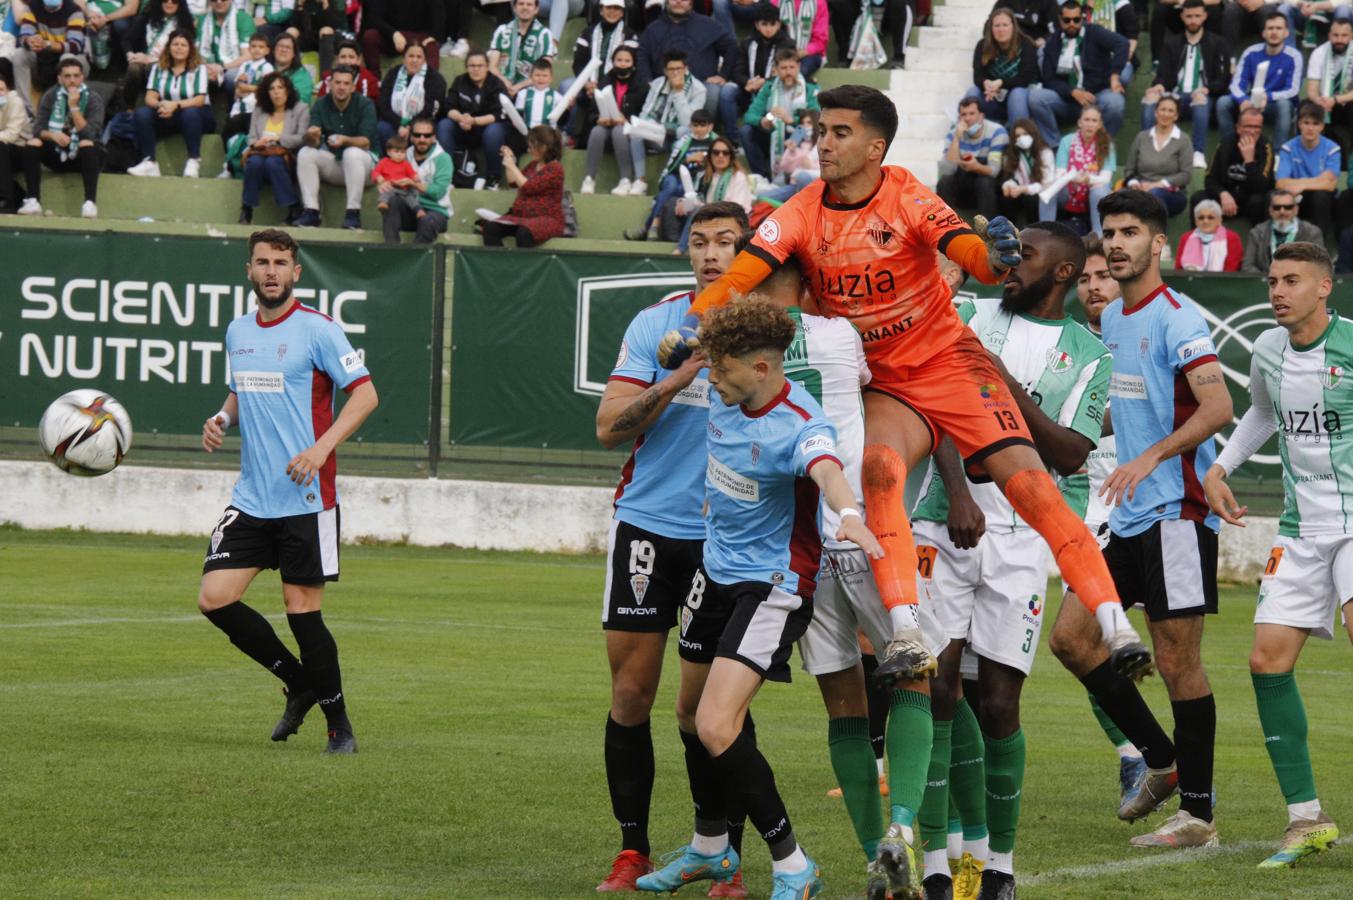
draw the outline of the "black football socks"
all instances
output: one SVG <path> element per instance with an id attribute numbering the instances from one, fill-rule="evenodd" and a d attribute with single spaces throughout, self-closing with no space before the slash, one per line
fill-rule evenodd
<path id="1" fill-rule="evenodd" d="M 1118 727 L 1138 749 L 1148 766 L 1153 769 L 1165 769 L 1175 763 L 1175 748 L 1157 721 L 1136 687 L 1131 681 L 1113 670 L 1111 661 L 1106 661 L 1080 678 L 1082 683 Z M 1211 782 L 1209 770 L 1208 791 Z"/>
<path id="2" fill-rule="evenodd" d="M 636 851 L 646 857 L 650 854 L 648 824 L 651 798 L 655 775 L 654 753 L 649 720 L 634 726 L 621 725 L 608 715 L 606 726 L 604 751 L 606 773 L 613 812 L 621 830 L 622 849 Z"/>
<path id="3" fill-rule="evenodd" d="M 264 616 L 240 601 L 203 613 L 209 621 L 224 633 L 237 648 L 284 682 L 290 691 L 307 689 L 309 683 L 301 663 L 281 641 L 272 626 Z"/>
<path id="4" fill-rule="evenodd" d="M 323 711 L 330 726 L 346 724 L 345 707 L 336 642 L 324 623 L 321 612 L 317 610 L 312 612 L 293 614 L 287 613 L 288 622 L 299 646 L 301 663 L 308 679 L 308 685 L 314 692 L 318 703 Z"/>

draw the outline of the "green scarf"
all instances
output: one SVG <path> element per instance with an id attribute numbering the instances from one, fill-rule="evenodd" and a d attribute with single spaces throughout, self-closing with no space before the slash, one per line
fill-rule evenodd
<path id="1" fill-rule="evenodd" d="M 794 41 L 796 49 L 801 52 L 805 50 L 812 37 L 812 29 L 817 9 L 817 0 L 802 0 L 797 16 L 793 9 L 793 0 L 781 0 L 779 7 L 781 20 L 784 24 L 786 32 Z"/>
<path id="2" fill-rule="evenodd" d="M 224 21 L 218 25 L 214 13 L 208 11 L 201 19 L 198 26 L 199 34 L 199 47 L 210 48 L 207 56 L 209 61 L 223 65 L 232 61 L 240 55 L 239 43 L 238 12 L 233 6 L 227 13 Z M 221 47 L 226 47 L 226 54 L 222 53 Z"/>
<path id="3" fill-rule="evenodd" d="M 1346 92 L 1353 88 L 1353 44 L 1343 54 L 1342 65 L 1336 67 L 1336 58 L 1332 50 L 1328 56 L 1321 81 L 1321 97 L 1330 97 Z M 1330 121 L 1330 113 L 1326 114 L 1326 123 Z"/>
<path id="4" fill-rule="evenodd" d="M 1202 74 L 1203 70 L 1203 60 L 1200 41 L 1197 45 L 1186 43 L 1184 61 L 1181 67 L 1179 78 L 1179 90 L 1181 94 L 1190 95 L 1200 87 L 1204 86 Z M 1191 54 L 1193 61 L 1191 66 L 1187 65 Z"/>
<path id="5" fill-rule="evenodd" d="M 1278 232 L 1276 228 L 1270 228 L 1270 256 L 1271 258 L 1279 246 L 1293 242 L 1296 238 L 1299 229 L 1294 227 L 1291 231 L 1284 234 Z"/>
<path id="6" fill-rule="evenodd" d="M 68 93 L 63 86 L 58 85 L 51 115 L 46 130 L 54 133 L 65 131 L 68 125 L 69 107 Z M 63 161 L 75 158 L 78 154 L 78 136 L 72 133 L 70 145 L 65 148 L 59 148 L 59 156 Z M 83 115 L 87 110 L 89 93 L 87 85 L 81 84 L 78 103 L 79 112 Z"/>
<path id="7" fill-rule="evenodd" d="M 807 91 L 805 78 L 800 74 L 797 78 L 793 90 L 786 89 L 781 79 L 777 77 L 772 81 L 772 85 L 769 108 L 778 107 L 793 115 L 796 109 L 804 109 L 807 105 Z M 771 144 L 772 162 L 778 161 L 783 154 L 788 124 L 776 117 L 770 134 Z"/>
<path id="8" fill-rule="evenodd" d="M 425 97 L 424 82 L 428 69 L 426 61 L 418 72 L 410 76 L 407 67 L 401 64 L 398 69 L 397 76 L 392 90 L 391 109 L 401 117 L 401 124 L 406 125 L 423 110 Z"/>
<path id="9" fill-rule="evenodd" d="M 713 195 L 709 197 L 709 185 L 708 176 L 706 176 L 705 183 L 706 202 L 721 202 L 725 197 L 732 175 L 735 170 L 731 163 L 729 167 L 722 174 L 718 176 L 713 185 Z"/>

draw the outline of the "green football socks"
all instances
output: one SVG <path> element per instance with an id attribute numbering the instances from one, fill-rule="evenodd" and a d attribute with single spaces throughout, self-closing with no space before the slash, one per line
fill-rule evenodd
<path id="1" fill-rule="evenodd" d="M 1293 672 L 1273 674 L 1251 674 L 1257 701 L 1258 712 L 1267 750 L 1280 786 L 1288 804 L 1313 801 L 1317 796 L 1307 742 L 1308 728 L 1304 705 Z"/>
<path id="2" fill-rule="evenodd" d="M 886 730 L 886 743 L 891 809 L 890 821 L 910 827 L 919 811 L 924 794 L 931 753 L 934 730 L 929 696 L 912 690 L 895 690 L 893 694 Z"/>
<path id="3" fill-rule="evenodd" d="M 986 794 L 990 831 L 990 848 L 993 853 L 1012 853 L 1014 848 L 1016 830 L 1020 814 L 1022 787 L 1025 770 L 1025 740 L 1022 730 L 1017 730 L 1010 736 L 998 739 L 987 737 L 985 743 Z"/>
<path id="4" fill-rule="evenodd" d="M 828 741 L 831 764 L 841 790 L 846 808 L 859 842 L 868 859 L 874 859 L 883 830 L 876 762 L 870 739 L 869 721 L 867 717 L 844 717 L 830 719 L 828 725 Z"/>
<path id="5" fill-rule="evenodd" d="M 983 840 L 988 836 L 986 799 L 985 746 L 977 719 L 966 699 L 960 699 L 956 704 L 952 730 L 950 784 L 950 793 L 962 824 L 964 843 Z"/>
<path id="6" fill-rule="evenodd" d="M 927 852 L 944 851 L 947 845 L 949 802 L 949 773 L 951 760 L 952 720 L 935 720 L 933 726 L 934 734 L 927 780 L 919 817 L 922 845 Z"/>

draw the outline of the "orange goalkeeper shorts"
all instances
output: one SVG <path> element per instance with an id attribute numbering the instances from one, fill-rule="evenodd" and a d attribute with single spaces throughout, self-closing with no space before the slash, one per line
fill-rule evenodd
<path id="1" fill-rule="evenodd" d="M 873 378 L 865 390 L 885 395 L 904 405 L 920 417 L 930 430 L 933 451 L 943 436 L 950 437 L 971 473 L 989 455 L 1006 447 L 1019 444 L 1034 446 L 1029 430 L 1003 378 L 978 338 L 967 328 L 958 340 L 919 364 L 895 363 L 887 345 L 866 345 L 866 354 Z"/>

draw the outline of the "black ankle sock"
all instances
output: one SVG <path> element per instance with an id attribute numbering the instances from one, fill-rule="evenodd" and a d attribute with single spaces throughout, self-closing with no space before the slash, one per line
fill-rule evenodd
<path id="1" fill-rule="evenodd" d="M 203 614 L 209 621 L 224 633 L 236 647 L 284 682 L 289 690 L 305 688 L 308 684 L 302 665 L 287 647 L 281 642 L 272 626 L 264 616 L 242 602 L 238 601 Z"/>
<path id="2" fill-rule="evenodd" d="M 747 811 L 747 816 L 768 845 L 774 860 L 786 858 L 793 853 L 797 846 L 784 804 L 778 792 L 772 770 L 752 739 L 745 733 L 741 733 L 729 747 L 713 761 L 728 792 L 741 797 Z"/>
<path id="3" fill-rule="evenodd" d="M 323 622 L 322 613 L 318 611 L 287 615 L 288 622 L 300 649 L 301 662 L 321 709 L 331 725 L 345 721 L 345 707 L 336 642 Z"/>
<path id="4" fill-rule="evenodd" d="M 870 740 L 876 760 L 884 759 L 885 752 L 885 740 L 887 716 L 891 705 L 891 690 L 874 684 L 872 676 L 878 667 L 877 657 L 872 654 L 862 654 L 862 662 L 866 683 L 866 693 Z"/>
<path id="5" fill-rule="evenodd" d="M 1148 766 L 1155 769 L 1167 768 L 1175 762 L 1176 756 L 1175 748 L 1163 730 L 1133 683 L 1113 670 L 1110 661 L 1105 662 L 1079 679 L 1113 721 L 1141 753 Z"/>
<path id="6" fill-rule="evenodd" d="M 742 852 L 742 845 L 747 815 L 744 802 L 739 794 L 725 792 L 725 813 L 727 824 L 727 829 L 730 845 L 740 856 Z M 755 745 L 756 741 L 756 732 L 754 722 L 749 710 L 745 717 L 742 733 Z"/>
<path id="7" fill-rule="evenodd" d="M 1212 796 L 1216 723 L 1216 709 L 1214 696 L 1210 694 L 1197 699 L 1172 702 L 1175 725 L 1174 733 L 1179 777 L 1180 808 L 1197 818 L 1207 821 L 1212 821 Z"/>
<path id="8" fill-rule="evenodd" d="M 647 857 L 651 851 L 648 835 L 649 810 L 655 775 L 654 753 L 649 720 L 635 726 L 622 726 L 608 716 L 606 725 L 604 754 L 607 779 L 614 815 L 620 827 L 622 839 L 622 849 L 636 851 Z"/>
<path id="9" fill-rule="evenodd" d="M 695 734 L 679 731 L 685 750 L 685 760 L 689 784 L 697 822 L 723 822 L 726 817 L 725 795 L 720 775 L 706 748 Z"/>

